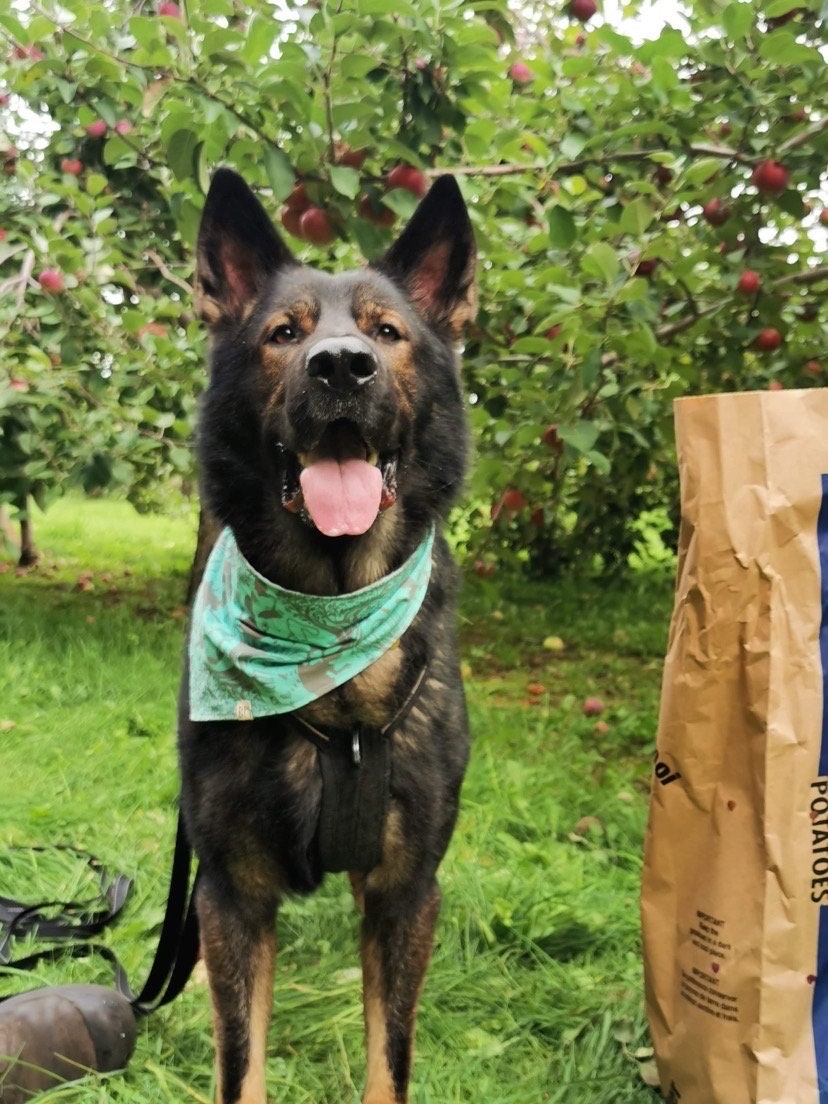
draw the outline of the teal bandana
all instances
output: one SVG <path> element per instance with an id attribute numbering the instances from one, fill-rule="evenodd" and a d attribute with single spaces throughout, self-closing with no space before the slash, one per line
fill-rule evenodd
<path id="1" fill-rule="evenodd" d="M 396 643 L 415 618 L 426 593 L 432 567 L 433 528 L 412 555 L 401 567 L 372 585 L 352 593 L 336 596 L 313 596 L 281 588 L 265 579 L 242 557 L 230 528 L 224 528 L 211 554 L 192 611 L 189 648 L 190 677 L 190 714 L 192 721 L 245 720 L 293 711 L 333 690 L 367 668 Z"/>

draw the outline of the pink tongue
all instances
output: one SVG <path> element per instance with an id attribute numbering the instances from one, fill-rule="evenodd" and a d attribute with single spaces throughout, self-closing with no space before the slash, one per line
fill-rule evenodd
<path id="1" fill-rule="evenodd" d="M 382 475 L 379 469 L 363 460 L 351 459 L 340 462 L 326 458 L 303 469 L 299 477 L 305 505 L 316 527 L 326 536 L 357 535 L 365 533 L 374 522 L 379 512 L 382 489 Z"/>

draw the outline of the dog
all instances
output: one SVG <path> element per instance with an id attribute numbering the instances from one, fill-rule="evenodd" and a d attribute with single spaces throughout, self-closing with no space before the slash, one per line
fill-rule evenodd
<path id="1" fill-rule="evenodd" d="M 198 450 L 204 502 L 222 529 L 194 604 L 180 703 L 179 749 L 185 829 L 199 861 L 197 912 L 213 1012 L 218 1104 L 264 1104 L 266 1043 L 274 974 L 276 912 L 285 895 L 311 893 L 328 871 L 347 871 L 360 913 L 367 1070 L 363 1104 L 403 1104 L 407 1101 L 417 1009 L 441 900 L 436 874 L 455 825 L 470 740 L 455 635 L 456 570 L 439 528 L 463 486 L 468 444 L 457 347 L 475 308 L 475 240 L 466 207 L 454 178 L 438 177 L 384 257 L 361 270 L 331 274 L 298 263 L 245 181 L 230 169 L 219 169 L 212 180 L 198 233 L 196 307 L 209 332 L 211 372 L 201 409 Z"/>

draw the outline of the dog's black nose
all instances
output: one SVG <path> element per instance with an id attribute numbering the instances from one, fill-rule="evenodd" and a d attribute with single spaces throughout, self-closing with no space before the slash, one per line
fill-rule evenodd
<path id="1" fill-rule="evenodd" d="M 376 375 L 378 366 L 377 359 L 369 347 L 358 338 L 345 336 L 323 339 L 316 343 L 309 352 L 307 363 L 308 376 L 318 379 L 332 389 L 340 391 L 351 391 L 370 382 Z"/>

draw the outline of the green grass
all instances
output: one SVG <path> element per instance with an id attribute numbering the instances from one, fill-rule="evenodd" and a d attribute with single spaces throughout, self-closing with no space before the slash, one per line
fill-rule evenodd
<path id="1" fill-rule="evenodd" d="M 597 583 L 535 584 L 470 576 L 465 589 L 461 627 L 475 743 L 458 830 L 442 870 L 444 905 L 420 1015 L 411 1104 L 457 1104 L 485 1099 L 496 1104 L 652 1104 L 638 1060 L 647 1044 L 643 1013 L 637 895 L 660 672 L 671 602 L 671 579 L 642 577 L 609 587 Z M 125 916 L 106 936 L 138 985 L 151 961 L 164 903 L 174 828 L 177 785 L 173 731 L 184 620 L 181 605 L 194 537 L 191 521 L 139 517 L 120 502 L 66 500 L 38 524 L 42 565 L 18 576 L 8 556 L 0 577 L 0 737 L 2 749 L 0 892 L 34 900 L 89 892 L 89 874 L 72 856 L 12 850 L 12 846 L 70 842 L 137 880 Z M 280 954 L 269 1048 L 268 1086 L 271 1099 L 296 1104 L 357 1103 L 364 1078 L 356 918 L 345 878 L 330 876 L 316 897 L 286 905 L 279 919 Z M 209 1101 L 212 1085 L 210 1022 L 206 989 L 193 983 L 173 1005 L 140 1023 L 137 1051 L 126 1073 L 61 1086 L 42 1098 L 76 1102 Z M 0 993 L 77 980 L 110 983 L 107 965 L 92 958 L 46 965 L 34 974 L 0 976 Z M 590 695 L 606 702 L 599 731 L 580 705 Z M 551 635 L 562 637 L 564 649 L 550 652 L 542 644 Z"/>

